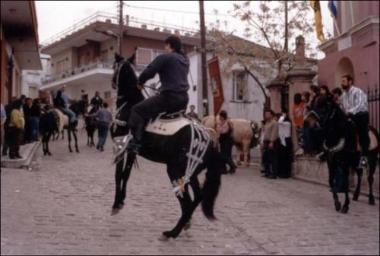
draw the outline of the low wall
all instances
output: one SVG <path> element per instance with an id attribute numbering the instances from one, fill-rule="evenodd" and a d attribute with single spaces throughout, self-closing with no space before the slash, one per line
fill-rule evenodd
<path id="1" fill-rule="evenodd" d="M 326 162 L 321 162 L 315 158 L 305 157 L 297 157 L 293 165 L 293 178 L 299 179 L 328 186 L 328 171 Z M 374 176 L 373 191 L 375 197 L 379 199 L 379 167 L 378 165 Z M 368 195 L 368 188 L 367 173 L 364 171 L 361 186 L 361 191 L 363 195 Z M 355 171 L 350 171 L 350 179 L 349 177 L 350 185 L 350 190 L 354 192 L 357 182 L 357 177 Z"/>

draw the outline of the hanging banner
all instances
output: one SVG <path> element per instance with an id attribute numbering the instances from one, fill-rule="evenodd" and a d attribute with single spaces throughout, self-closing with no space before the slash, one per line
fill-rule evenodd
<path id="1" fill-rule="evenodd" d="M 219 113 L 219 111 L 220 111 L 224 101 L 224 97 L 222 84 L 220 70 L 219 65 L 219 61 L 217 57 L 213 57 L 212 59 L 208 61 L 208 67 L 209 75 L 211 90 L 213 94 L 213 98 L 214 112 L 215 115 Z"/>
<path id="2" fill-rule="evenodd" d="M 311 6 L 314 12 L 315 24 L 317 35 L 317 37 L 321 43 L 325 41 L 325 39 L 323 31 L 322 19 L 321 12 L 320 1 L 316 0 L 311 0 L 310 3 Z"/>

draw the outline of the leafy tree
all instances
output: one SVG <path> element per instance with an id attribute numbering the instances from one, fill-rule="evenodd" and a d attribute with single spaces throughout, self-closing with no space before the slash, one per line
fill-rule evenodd
<path id="1" fill-rule="evenodd" d="M 300 34 L 309 39 L 314 30 L 314 25 L 310 15 L 311 9 L 308 1 L 263 1 L 257 2 L 245 1 L 233 3 L 232 10 L 228 11 L 232 16 L 239 19 L 244 27 L 244 37 L 252 39 L 256 45 L 249 41 L 235 36 L 237 30 L 229 31 L 224 31 L 221 29 L 222 25 L 227 26 L 228 22 L 219 20 L 210 24 L 209 36 L 214 39 L 210 46 L 218 55 L 227 60 L 227 69 L 233 66 L 234 63 L 240 63 L 252 78 L 257 82 L 266 98 L 266 102 L 268 102 L 268 97 L 265 92 L 265 88 L 260 78 L 273 75 L 279 79 L 284 79 L 286 76 L 286 72 L 292 69 L 294 64 L 295 37 Z M 315 47 L 311 47 L 310 43 L 306 43 L 305 48 L 310 57 L 316 57 L 316 52 Z M 285 5 L 287 5 L 288 13 L 287 38 L 285 34 Z M 214 14 L 218 14 L 216 10 Z"/>

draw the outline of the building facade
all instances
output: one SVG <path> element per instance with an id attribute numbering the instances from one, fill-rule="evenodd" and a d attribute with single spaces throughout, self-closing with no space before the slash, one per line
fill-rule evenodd
<path id="1" fill-rule="evenodd" d="M 22 92 L 22 70 L 26 69 L 33 70 L 41 70 L 41 64 L 38 47 L 38 26 L 34 1 L 1 1 L 1 14 L 0 37 L 1 59 L 1 103 L 4 104 L 8 103 L 12 98 L 20 96 Z"/>
<path id="2" fill-rule="evenodd" d="M 114 110 L 116 99 L 116 91 L 112 89 L 111 84 L 113 69 L 114 54 L 118 52 L 118 42 L 117 38 L 108 35 L 103 32 L 107 31 L 116 35 L 119 29 L 117 20 L 114 16 L 101 13 L 96 14 L 75 25 L 76 29 L 55 39 L 54 38 L 43 46 L 41 52 L 50 56 L 50 73 L 42 81 L 42 85 L 41 90 L 45 91 L 54 92 L 66 84 L 66 90 L 69 96 L 73 99 L 79 100 L 83 94 L 87 95 L 90 100 L 93 97 L 96 91 L 99 91 L 102 98 L 111 105 Z M 198 43 L 199 39 L 191 36 L 190 33 L 182 33 L 177 30 L 168 30 L 167 28 L 153 27 L 149 27 L 145 24 L 135 25 L 127 24 L 124 28 L 123 44 L 122 45 L 123 57 L 129 57 L 136 51 L 136 72 L 139 73 L 158 55 L 164 53 L 164 40 L 171 34 L 180 34 L 186 52 L 191 52 Z M 157 81 L 158 76 L 147 83 L 151 84 Z"/>
<path id="3" fill-rule="evenodd" d="M 319 62 L 319 84 L 325 84 L 332 88 L 340 86 L 341 76 L 345 74 L 351 74 L 354 78 L 354 84 L 369 93 L 370 107 L 370 123 L 379 130 L 379 93 L 379 1 L 337 1 L 337 13 L 336 24 L 334 32 L 334 37 L 320 45 L 320 48 L 327 56 Z"/>
<path id="4" fill-rule="evenodd" d="M 22 82 L 21 93 L 33 99 L 41 96 L 40 93 L 40 89 L 42 85 L 42 79 L 46 77 L 50 72 L 50 66 L 51 68 L 50 60 L 50 56 L 45 54 L 41 54 L 40 56 L 42 68 L 41 70 L 23 70 L 22 73 Z"/>

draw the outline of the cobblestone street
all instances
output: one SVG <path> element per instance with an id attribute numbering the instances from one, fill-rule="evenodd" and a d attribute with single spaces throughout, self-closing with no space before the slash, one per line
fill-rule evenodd
<path id="1" fill-rule="evenodd" d="M 257 167 L 240 168 L 235 175 L 224 175 L 222 179 L 222 187 L 217 201 L 215 214 L 218 220 L 214 222 L 208 221 L 198 208 L 193 217 L 192 226 L 190 230 L 181 234 L 177 239 L 164 242 L 158 240 L 161 232 L 172 228 L 177 221 L 180 213 L 180 207 L 174 195 L 163 165 L 153 163 L 139 158 L 140 169 L 133 168 L 127 191 L 126 206 L 117 216 L 109 216 L 114 195 L 114 167 L 111 163 L 111 145 L 109 140 L 105 152 L 101 153 L 92 148 L 87 148 L 83 139 L 80 143 L 81 154 L 68 153 L 66 140 L 51 143 L 52 156 L 40 157 L 39 167 L 29 171 L 22 169 L 1 169 L 1 254 L 356 254 L 379 254 L 379 203 L 376 199 L 376 206 L 367 205 L 367 198 L 363 196 L 356 202 L 351 201 L 349 214 L 344 215 L 335 211 L 331 194 L 326 187 L 291 179 L 268 180 L 261 177 Z"/>

